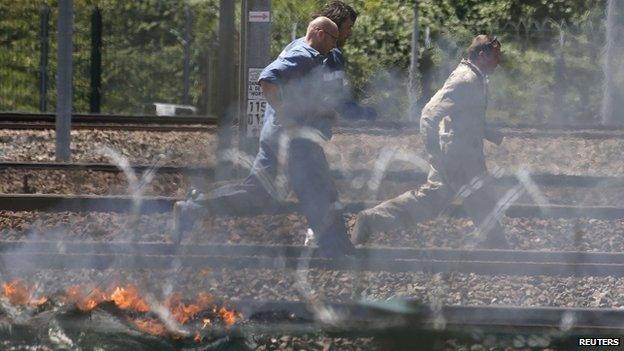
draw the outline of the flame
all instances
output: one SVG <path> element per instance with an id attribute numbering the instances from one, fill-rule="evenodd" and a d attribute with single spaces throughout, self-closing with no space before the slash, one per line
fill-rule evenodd
<path id="1" fill-rule="evenodd" d="M 20 279 L 17 279 L 11 282 L 2 284 L 4 298 L 5 296 L 11 304 L 20 305 L 31 305 L 38 306 L 46 302 L 47 302 L 48 298 L 44 296 L 36 299 L 32 296 L 34 291 L 34 287 L 30 287 Z"/>
<path id="2" fill-rule="evenodd" d="M 129 286 L 125 288 L 121 287 L 116 287 L 114 292 L 111 294 L 110 298 L 115 304 L 115 305 L 121 309 L 128 309 L 135 310 L 139 312 L 148 312 L 150 309 L 148 304 L 139 296 L 138 289 L 133 286 Z"/>
<path id="3" fill-rule="evenodd" d="M 219 315 L 223 320 L 226 326 L 229 327 L 236 323 L 237 315 L 237 313 L 233 311 L 226 309 L 225 307 L 221 307 L 218 312 Z"/>
<path id="4" fill-rule="evenodd" d="M 105 293 L 96 288 L 90 289 L 88 288 L 89 292 L 85 293 L 83 291 L 88 289 L 83 289 L 79 286 L 71 286 L 66 291 L 66 297 L 69 303 L 74 303 L 77 307 L 77 308 L 85 312 L 93 310 L 98 305 L 102 302 L 109 300 L 108 294 Z"/>
<path id="5" fill-rule="evenodd" d="M 104 291 L 92 286 L 71 286 L 65 290 L 65 303 L 74 303 L 79 310 L 90 311 L 96 308 L 99 304 L 109 301 L 113 303 L 120 309 L 129 310 L 145 313 L 150 311 L 150 307 L 142 297 L 137 287 L 132 285 L 115 286 Z M 214 297 L 205 291 L 196 295 L 195 302 L 185 302 L 180 293 L 172 293 L 163 303 L 175 320 L 181 324 L 186 324 L 205 311 L 213 314 L 210 318 L 204 317 L 201 321 L 203 330 L 213 325 L 212 316 L 221 318 L 224 324 L 229 327 L 236 323 L 240 315 L 236 312 L 225 307 L 216 306 Z M 17 305 L 40 305 L 48 301 L 48 297 L 33 298 L 34 286 L 30 286 L 20 279 L 7 283 L 2 283 L 3 295 L 10 303 Z M 157 336 L 168 336 L 174 338 L 183 338 L 169 332 L 165 324 L 160 320 L 153 318 L 140 318 L 134 319 L 128 318 L 140 331 Z M 197 342 L 201 342 L 203 338 L 200 332 L 196 331 L 193 338 Z"/>
<path id="6" fill-rule="evenodd" d="M 182 301 L 182 296 L 178 293 L 171 294 L 166 300 L 165 305 L 171 312 L 174 317 L 179 323 L 184 324 L 187 322 L 200 312 L 212 304 L 213 300 L 212 295 L 203 292 L 198 295 L 195 303 L 189 304 L 184 304 Z"/>
<path id="7" fill-rule="evenodd" d="M 146 333 L 157 336 L 165 336 L 167 333 L 167 329 L 163 323 L 156 319 L 136 319 L 132 321 L 137 327 L 140 330 Z"/>

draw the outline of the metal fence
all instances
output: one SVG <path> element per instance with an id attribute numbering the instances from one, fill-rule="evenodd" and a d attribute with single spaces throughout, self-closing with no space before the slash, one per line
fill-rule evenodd
<path id="1" fill-rule="evenodd" d="M 133 2 L 99 1 L 97 8 L 84 1 L 74 1 L 73 46 L 73 109 L 77 112 L 91 112 L 137 114 L 154 114 L 154 103 L 186 104 L 196 106 L 201 113 L 210 114 L 215 97 L 216 37 L 218 6 L 215 1 L 195 2 L 153 1 Z M 56 103 L 55 75 L 56 71 L 56 29 L 58 10 L 42 1 L 26 0 L 1 19 L 1 26 L 8 31 L 7 42 L 0 49 L 0 111 L 54 111 Z"/>
<path id="2" fill-rule="evenodd" d="M 220 83 L 216 78 L 216 60 L 219 47 L 217 40 L 219 1 L 148 0 L 133 2 L 110 0 L 74 0 L 74 51 L 73 108 L 75 112 L 150 114 L 155 112 L 154 103 L 190 104 L 203 114 L 212 114 Z M 590 123 L 599 121 L 604 97 L 605 8 L 595 8 L 579 23 L 557 23 L 551 20 L 521 19 L 501 25 L 483 26 L 477 31 L 495 33 L 501 37 L 505 58 L 501 68 L 491 78 L 489 114 L 496 120 L 548 123 Z M 54 6 L 46 7 L 44 0 L 22 0 L 18 6 L 0 5 L 0 33 L 0 72 L 0 111 L 55 111 L 56 35 L 57 10 Z M 382 116 L 393 119 L 403 118 L 408 59 L 401 53 L 409 52 L 410 13 L 385 18 L 383 13 L 370 13 L 360 9 L 360 17 L 345 51 L 349 60 L 348 70 L 356 96 L 376 107 Z M 424 103 L 440 86 L 457 63 L 474 32 L 449 28 L 444 31 L 432 28 L 423 20 L 420 33 L 420 104 Z M 304 34 L 305 26 L 322 1 L 302 1 L 295 6 L 290 2 L 274 0 L 272 4 L 271 56 L 275 57 L 289 41 Z M 622 89 L 622 69 L 616 67 L 613 74 L 615 91 L 613 100 L 617 104 L 624 100 Z M 392 29 L 374 43 L 369 38 L 378 27 Z M 621 36 L 615 35 L 616 58 L 624 54 Z M 396 45 L 392 58 L 386 54 L 387 46 Z M 230 58 L 238 63 L 238 51 Z M 236 9 L 237 23 L 241 12 Z M 411 5 L 398 5 L 409 9 Z"/>

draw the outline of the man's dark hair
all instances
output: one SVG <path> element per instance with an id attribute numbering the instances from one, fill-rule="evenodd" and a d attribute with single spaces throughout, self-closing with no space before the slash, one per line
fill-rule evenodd
<path id="1" fill-rule="evenodd" d="M 496 47 L 500 48 L 501 45 L 496 36 L 482 34 L 475 37 L 467 50 L 467 55 L 470 60 L 475 60 L 478 56 L 481 51 L 485 53 L 489 52 Z"/>
<path id="2" fill-rule="evenodd" d="M 341 1 L 331 1 L 326 3 L 319 13 L 313 17 L 323 16 L 327 17 L 333 21 L 339 27 L 349 18 L 354 24 L 358 15 L 356 11 L 349 5 Z"/>

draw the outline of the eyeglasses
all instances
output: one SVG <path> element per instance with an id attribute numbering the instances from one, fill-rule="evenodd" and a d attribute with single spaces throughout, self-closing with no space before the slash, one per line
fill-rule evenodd
<path id="1" fill-rule="evenodd" d="M 500 48 L 501 46 L 501 45 L 496 36 L 494 36 L 491 41 L 487 44 L 488 47 L 493 48 Z"/>
<path id="2" fill-rule="evenodd" d="M 324 32 L 326 33 L 335 40 L 338 40 L 338 36 L 335 36 L 329 32 L 325 31 Z"/>
<path id="3" fill-rule="evenodd" d="M 336 34 L 336 36 L 325 30 L 321 28 L 316 27 L 315 29 L 319 31 L 322 31 L 327 34 L 336 41 L 337 41 L 339 37 Z"/>

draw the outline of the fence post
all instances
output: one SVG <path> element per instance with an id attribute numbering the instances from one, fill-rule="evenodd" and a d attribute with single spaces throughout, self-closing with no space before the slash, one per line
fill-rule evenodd
<path id="1" fill-rule="evenodd" d="M 234 17 L 235 1 L 229 0 L 220 0 L 219 25 L 217 76 L 217 80 L 221 86 L 217 89 L 216 110 L 218 121 L 218 135 L 216 179 L 221 180 L 229 178 L 232 174 L 232 162 L 226 158 L 226 153 L 231 145 L 233 120 L 235 112 L 235 94 L 234 90 L 236 78 L 234 54 L 234 42 L 235 38 L 234 33 Z"/>
<path id="2" fill-rule="evenodd" d="M 73 48 L 72 39 L 73 4 L 72 0 L 59 0 L 59 11 L 57 36 L 58 46 L 57 54 L 58 58 L 57 79 L 57 95 L 56 118 L 56 160 L 66 162 L 71 160 L 70 141 L 72 102 L 72 52 Z"/>
<path id="3" fill-rule="evenodd" d="M 271 0 L 244 0 L 244 6 L 242 16 L 244 23 L 241 23 L 242 30 L 241 41 L 241 94 L 241 119 L 239 125 L 239 144 L 246 153 L 254 155 L 258 151 L 260 133 L 263 123 L 264 112 L 267 104 L 257 81 L 261 71 L 269 63 L 270 53 L 271 9 Z"/>
<path id="4" fill-rule="evenodd" d="M 409 104 L 408 111 L 408 120 L 415 121 L 419 118 L 418 97 L 418 77 L 419 41 L 419 26 L 418 9 L 419 1 L 416 0 L 414 6 L 414 18 L 412 28 L 411 48 L 410 63 L 408 81 L 408 87 L 407 91 Z"/>
<path id="5" fill-rule="evenodd" d="M 47 99 L 48 77 L 47 72 L 49 48 L 49 18 L 50 10 L 48 5 L 44 4 L 40 11 L 40 61 L 39 74 L 40 78 L 39 95 L 39 108 L 40 112 L 47 112 Z"/>
<path id="6" fill-rule="evenodd" d="M 192 21 L 193 21 L 192 16 L 188 2 L 185 2 L 184 11 L 185 16 L 184 47 L 184 54 L 183 77 L 183 103 L 188 105 L 190 102 L 189 92 L 190 90 L 190 71 L 191 49 L 191 43 Z"/>
<path id="7" fill-rule="evenodd" d="M 101 84 L 102 64 L 101 60 L 102 44 L 102 24 L 101 13 L 98 7 L 94 7 L 91 18 L 91 53 L 90 76 L 90 113 L 100 113 L 101 101 Z"/>
<path id="8" fill-rule="evenodd" d="M 421 84 L 422 90 L 420 96 L 417 100 L 418 106 L 423 106 L 426 104 L 433 94 L 432 92 L 433 76 L 434 63 L 432 55 L 433 55 L 431 43 L 430 28 L 428 25 L 425 31 L 425 38 L 424 42 L 425 44 L 422 56 L 418 59 L 418 64 L 421 77 Z"/>
<path id="9" fill-rule="evenodd" d="M 565 77 L 565 60 L 564 55 L 565 33 L 562 25 L 560 29 L 559 44 L 559 49 L 555 63 L 554 72 L 554 85 L 552 109 L 552 119 L 554 123 L 564 124 L 568 118 L 566 117 L 564 99 L 566 86 Z"/>

